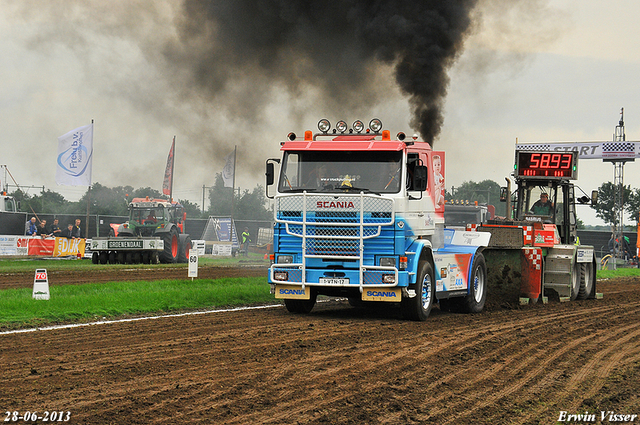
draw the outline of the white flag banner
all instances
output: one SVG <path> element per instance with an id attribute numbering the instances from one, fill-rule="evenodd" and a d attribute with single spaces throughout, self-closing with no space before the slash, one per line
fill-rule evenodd
<path id="1" fill-rule="evenodd" d="M 91 186 L 92 180 L 93 128 L 93 123 L 73 130 L 58 138 L 58 150 L 56 174 L 56 182 L 58 185 L 79 186 Z"/>
<path id="2" fill-rule="evenodd" d="M 225 165 L 222 172 L 222 176 L 224 184 L 224 187 L 229 187 L 234 188 L 235 159 L 235 148 L 225 159 Z"/>

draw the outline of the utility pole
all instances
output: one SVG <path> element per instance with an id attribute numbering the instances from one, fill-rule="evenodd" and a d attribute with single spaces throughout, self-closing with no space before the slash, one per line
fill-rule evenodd
<path id="1" fill-rule="evenodd" d="M 603 161 L 612 162 L 614 166 L 614 180 L 613 182 L 615 190 L 614 209 L 618 224 L 614 231 L 615 238 L 618 242 L 618 253 L 614 252 L 615 256 L 614 260 L 619 257 L 624 259 L 624 166 L 626 162 L 636 160 L 634 155 L 603 159 Z M 625 151 L 624 143 L 626 139 L 624 123 L 624 108 L 621 108 L 619 124 L 615 127 L 615 132 L 613 136 L 613 149 L 619 151 Z M 616 261 L 614 261 L 614 269 L 617 269 Z"/>

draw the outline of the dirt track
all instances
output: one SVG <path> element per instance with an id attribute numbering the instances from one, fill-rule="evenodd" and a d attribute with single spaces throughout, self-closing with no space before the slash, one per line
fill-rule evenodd
<path id="1" fill-rule="evenodd" d="M 0 419 L 5 420 L 5 411 L 70 411 L 70 423 L 97 424 L 174 423 L 233 424 L 263 423 L 438 424 L 555 424 L 562 412 L 595 414 L 599 422 L 601 411 L 640 416 L 640 279 L 598 283 L 605 299 L 531 306 L 509 310 L 496 308 L 477 315 L 441 313 L 436 307 L 428 321 L 421 323 L 401 321 L 393 308 L 382 311 L 352 309 L 346 302 L 334 301 L 318 304 L 310 316 L 290 315 L 281 307 L 99 325 L 59 330 L 0 335 Z"/>

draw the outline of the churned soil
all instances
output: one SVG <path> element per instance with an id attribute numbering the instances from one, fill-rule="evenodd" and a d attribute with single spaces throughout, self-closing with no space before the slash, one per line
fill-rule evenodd
<path id="1" fill-rule="evenodd" d="M 8 412 L 64 412 L 74 424 L 252 424 L 552 424 L 571 415 L 594 415 L 579 423 L 610 423 L 606 414 L 640 416 L 640 278 L 597 282 L 604 299 L 505 308 L 496 305 L 479 314 L 469 315 L 442 312 L 436 307 L 426 322 L 402 321 L 396 308 L 360 309 L 350 307 L 346 300 L 331 300 L 317 304 L 310 315 L 290 315 L 282 305 L 231 311 L 202 312 L 198 314 L 0 334 L 0 420 L 5 420 Z M 254 273 L 254 269 L 237 269 L 238 275 Z M 93 276 L 80 276 L 77 282 L 97 279 Z"/>

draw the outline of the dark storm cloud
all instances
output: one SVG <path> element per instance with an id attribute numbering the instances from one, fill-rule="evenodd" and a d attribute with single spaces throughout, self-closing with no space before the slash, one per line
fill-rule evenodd
<path id="1" fill-rule="evenodd" d="M 365 102 L 377 102 L 381 96 L 374 84 L 376 71 L 379 64 L 394 65 L 396 82 L 411 104 L 413 115 L 411 125 L 419 131 L 424 139 L 432 143 L 439 133 L 443 120 L 442 109 L 449 81 L 447 71 L 460 53 L 472 23 L 470 16 L 477 0 L 312 1 L 302 0 L 235 0 L 223 1 L 185 0 L 178 21 L 178 38 L 165 44 L 164 56 L 173 70 L 185 95 L 202 97 L 213 105 L 223 103 L 233 115 L 246 119 L 260 115 L 261 107 L 269 103 L 268 88 L 276 84 L 294 94 L 308 87 L 317 88 L 328 105 L 339 105 L 340 110 L 347 110 Z"/>

